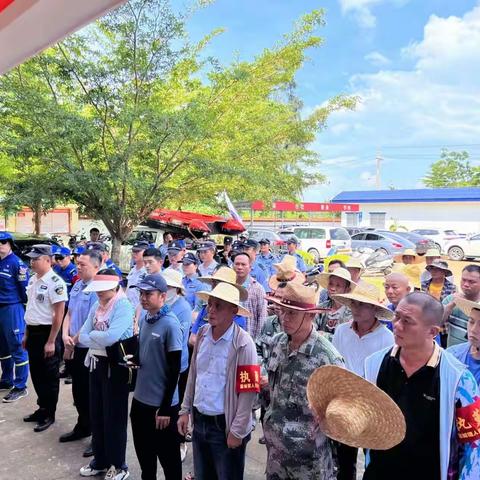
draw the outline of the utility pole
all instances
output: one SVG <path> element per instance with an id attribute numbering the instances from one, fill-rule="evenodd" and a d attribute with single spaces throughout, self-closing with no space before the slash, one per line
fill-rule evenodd
<path id="1" fill-rule="evenodd" d="M 376 161 L 376 189 L 379 190 L 381 189 L 381 163 L 383 160 L 380 149 L 377 150 Z"/>

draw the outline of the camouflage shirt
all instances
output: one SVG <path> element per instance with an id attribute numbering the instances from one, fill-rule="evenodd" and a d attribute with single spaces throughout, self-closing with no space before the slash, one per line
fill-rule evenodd
<path id="1" fill-rule="evenodd" d="M 318 331 L 325 332 L 327 338 L 331 340 L 335 331 L 335 326 L 352 321 L 353 317 L 350 309 L 343 304 L 338 310 L 319 314 L 315 319 L 315 325 Z M 328 300 L 319 304 L 319 308 L 332 308 L 333 304 L 333 300 L 329 299 Z"/>
<path id="2" fill-rule="evenodd" d="M 268 450 L 267 471 L 267 478 L 272 479 L 292 478 L 306 480 L 332 480 L 336 478 L 332 453 L 331 441 L 321 432 L 308 405 L 306 390 L 308 379 L 315 369 L 321 366 L 334 364 L 343 366 L 343 359 L 330 342 L 314 329 L 310 336 L 297 351 L 289 351 L 287 333 L 279 333 L 273 339 L 267 364 L 271 401 L 264 419 L 264 433 Z"/>

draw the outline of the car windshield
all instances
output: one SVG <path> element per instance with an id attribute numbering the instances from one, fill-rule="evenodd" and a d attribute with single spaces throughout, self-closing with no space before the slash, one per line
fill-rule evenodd
<path id="1" fill-rule="evenodd" d="M 280 231 L 282 232 L 278 232 L 278 234 L 281 238 L 282 240 L 286 240 L 290 238 L 295 237 L 294 233 L 291 231 Z"/>
<path id="2" fill-rule="evenodd" d="M 332 240 L 350 240 L 350 236 L 347 231 L 343 228 L 335 228 L 330 230 L 330 236 Z"/>

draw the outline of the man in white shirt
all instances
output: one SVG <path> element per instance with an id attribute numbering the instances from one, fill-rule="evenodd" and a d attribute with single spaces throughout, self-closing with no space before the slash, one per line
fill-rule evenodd
<path id="1" fill-rule="evenodd" d="M 379 319 L 393 320 L 394 313 L 379 302 L 379 291 L 374 298 L 372 289 L 365 291 L 358 287 L 351 293 L 332 295 L 334 300 L 347 306 L 351 310 L 353 318 L 351 322 L 338 325 L 333 336 L 332 342 L 335 347 L 344 358 L 346 368 L 360 376 L 364 377 L 364 365 L 366 358 L 374 353 L 394 344 L 393 334 Z M 356 480 L 356 471 L 357 449 L 352 447 L 340 444 L 338 450 L 338 456 L 339 478 L 352 480 Z"/>
<path id="2" fill-rule="evenodd" d="M 23 418 L 25 422 L 37 422 L 34 431 L 41 432 L 47 429 L 54 423 L 56 407 L 58 401 L 59 387 L 60 344 L 58 334 L 61 328 L 65 307 L 65 303 L 68 298 L 65 282 L 51 269 L 52 261 L 51 245 L 33 245 L 31 252 L 26 255 L 31 258 L 31 266 L 35 274 L 31 277 L 27 289 L 27 303 L 25 317 L 27 327 L 23 341 L 23 345 L 29 354 L 31 378 L 38 398 L 37 403 L 39 408 L 33 413 Z"/>
<path id="3" fill-rule="evenodd" d="M 127 277 L 127 286 L 126 293 L 127 297 L 135 308 L 140 304 L 138 289 L 129 287 L 139 284 L 147 274 L 144 264 L 143 254 L 149 247 L 148 241 L 141 240 L 135 242 L 132 247 L 132 260 L 134 264 Z"/>

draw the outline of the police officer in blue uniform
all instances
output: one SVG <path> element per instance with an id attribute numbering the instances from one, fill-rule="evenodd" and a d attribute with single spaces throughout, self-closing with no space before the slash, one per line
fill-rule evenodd
<path id="1" fill-rule="evenodd" d="M 185 290 L 185 298 L 190 305 L 192 310 L 201 306 L 201 302 L 195 294 L 206 289 L 206 285 L 198 279 L 197 267 L 199 263 L 199 261 L 195 254 L 189 252 L 186 253 L 181 262 L 182 263 L 183 273 L 182 284 Z"/>
<path id="2" fill-rule="evenodd" d="M 303 257 L 298 253 L 297 254 L 296 250 L 298 246 L 298 242 L 296 238 L 292 237 L 287 240 L 287 250 L 288 250 L 286 254 L 282 256 L 282 260 L 285 256 L 286 255 L 290 255 L 295 257 L 296 259 L 296 265 L 298 270 L 303 273 L 307 270 Z"/>
<path id="3" fill-rule="evenodd" d="M 251 266 L 252 264 L 250 275 L 253 278 L 262 285 L 266 292 L 270 292 L 271 290 L 268 284 L 269 273 L 265 267 L 257 261 L 257 255 L 259 247 L 259 242 L 253 239 L 248 239 L 243 242 L 243 251 L 248 254 L 251 260 Z"/>
<path id="4" fill-rule="evenodd" d="M 276 273 L 273 265 L 280 262 L 279 258 L 270 251 L 270 239 L 264 238 L 259 241 L 260 247 L 260 251 L 256 258 L 256 262 L 262 267 L 267 274 L 267 278 L 269 278 Z"/>
<path id="5" fill-rule="evenodd" d="M 66 247 L 52 246 L 52 251 L 56 263 L 53 267 L 54 272 L 63 279 L 67 287 L 67 293 L 69 296 L 73 285 L 78 279 L 78 273 L 76 265 L 71 261 L 71 257 L 72 253 L 70 249 Z"/>
<path id="6" fill-rule="evenodd" d="M 123 276 L 122 272 L 118 266 L 112 260 L 109 255 L 109 251 L 108 246 L 102 242 L 88 242 L 86 246 L 87 250 L 96 250 L 100 252 L 102 256 L 103 262 L 102 266 L 101 266 L 100 270 L 105 269 L 113 269 L 122 280 L 123 283 L 121 283 L 122 286 L 126 286 L 126 282 L 123 281 Z"/>
<path id="7" fill-rule="evenodd" d="M 74 248 L 72 252 L 73 254 L 74 262 L 76 265 L 78 257 L 86 251 L 86 246 L 82 244 L 77 244 Z"/>
<path id="8" fill-rule="evenodd" d="M 0 360 L 2 372 L 0 383 L 0 390 L 9 390 L 8 394 L 3 398 L 3 402 L 8 403 L 14 402 L 28 394 L 26 384 L 28 377 L 28 354 L 22 347 L 22 341 L 25 330 L 24 309 L 23 304 L 27 301 L 26 290 L 29 280 L 28 267 L 12 251 L 14 239 L 9 232 L 0 232 Z"/>

